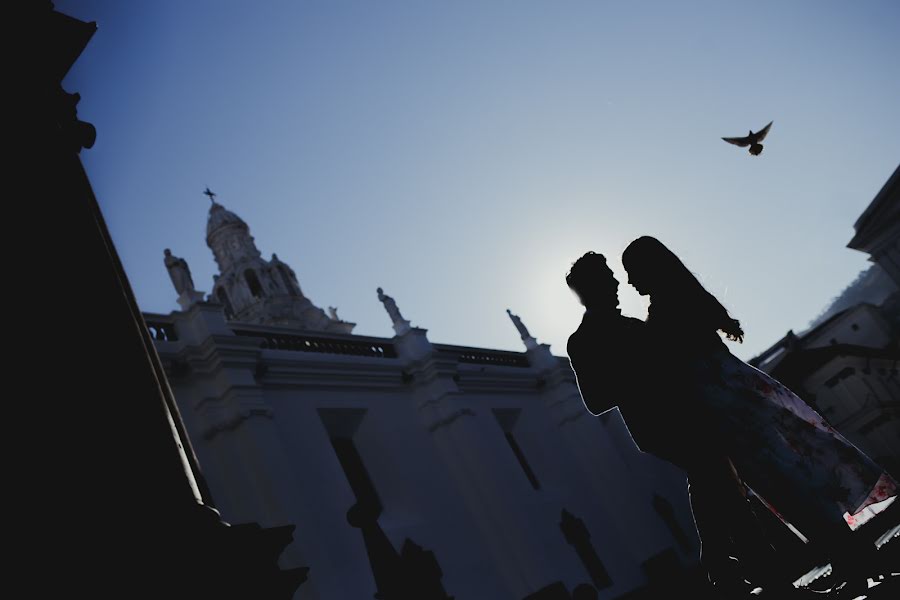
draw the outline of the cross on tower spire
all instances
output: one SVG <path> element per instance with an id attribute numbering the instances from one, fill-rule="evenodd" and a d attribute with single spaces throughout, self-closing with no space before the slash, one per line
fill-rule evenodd
<path id="1" fill-rule="evenodd" d="M 215 198 L 217 194 L 216 194 L 209 189 L 209 187 L 206 187 L 205 192 L 204 190 L 203 194 L 208 196 L 213 204 L 214 202 L 215 204 Z"/>

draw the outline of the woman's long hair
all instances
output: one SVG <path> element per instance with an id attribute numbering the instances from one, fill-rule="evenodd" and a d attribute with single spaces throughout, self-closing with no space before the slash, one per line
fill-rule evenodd
<path id="1" fill-rule="evenodd" d="M 703 287 L 677 256 L 658 240 L 649 236 L 644 236 L 632 242 L 625 250 L 622 257 L 623 264 L 630 275 L 649 284 L 651 296 L 651 315 L 653 310 L 653 304 L 663 301 L 676 311 L 685 322 L 701 324 L 724 333 L 728 339 L 742 343 L 744 334 L 739 321 L 731 317 L 719 301 Z"/>

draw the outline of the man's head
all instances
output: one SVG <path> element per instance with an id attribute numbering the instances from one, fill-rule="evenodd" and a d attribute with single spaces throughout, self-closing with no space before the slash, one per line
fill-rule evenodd
<path id="1" fill-rule="evenodd" d="M 603 255 L 590 251 L 574 262 L 566 278 L 566 283 L 578 296 L 582 304 L 588 308 L 616 307 L 618 303 L 617 292 L 619 283 L 615 278 Z"/>

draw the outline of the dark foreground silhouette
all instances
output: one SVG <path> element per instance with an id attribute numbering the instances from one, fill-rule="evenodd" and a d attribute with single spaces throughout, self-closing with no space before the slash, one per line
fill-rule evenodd
<path id="1" fill-rule="evenodd" d="M 595 415 L 618 406 L 638 447 L 682 468 L 688 476 L 691 504 L 702 545 L 701 562 L 717 594 L 739 598 L 751 589 L 746 580 L 765 589 L 769 597 L 801 597 L 815 595 L 810 591 L 796 589 L 791 582 L 802 574 L 783 568 L 792 563 L 783 551 L 780 555 L 764 532 L 771 531 L 770 515 L 759 514 L 761 495 L 830 558 L 836 572 L 831 581 L 854 581 L 855 591 L 844 585 L 841 598 L 865 589 L 865 576 L 883 572 L 871 538 L 854 534 L 843 520 L 844 511 L 854 514 L 870 504 L 896 494 L 896 482 L 784 387 L 729 354 L 717 332 L 739 342 L 744 336 L 740 324 L 697 281 L 674 254 L 653 238 L 640 238 L 622 256 L 632 284 L 640 293 L 651 295 L 651 311 L 646 323 L 622 316 L 617 306 L 617 283 L 602 254 L 588 253 L 575 262 L 566 280 L 586 308 L 582 323 L 568 341 L 569 354 L 586 407 Z M 851 464 L 856 476 L 836 481 L 832 474 L 835 466 Z M 796 449 L 806 447 L 817 451 L 815 460 Z M 836 498 L 829 486 L 843 486 L 844 495 Z M 772 413 L 777 413 L 776 425 L 768 426 Z M 762 407 L 747 414 L 748 406 Z"/>

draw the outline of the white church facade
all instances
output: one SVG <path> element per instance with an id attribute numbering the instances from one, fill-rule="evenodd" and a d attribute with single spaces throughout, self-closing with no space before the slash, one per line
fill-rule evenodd
<path id="1" fill-rule="evenodd" d="M 309 578 L 294 598 L 329 600 L 369 598 L 391 586 L 391 579 L 405 564 L 429 583 L 429 598 L 517 600 L 548 597 L 541 590 L 571 590 L 582 583 L 594 587 L 602 599 L 618 598 L 673 570 L 697 564 L 698 546 L 690 516 L 684 476 L 675 468 L 637 450 L 617 412 L 596 419 L 585 410 L 569 364 L 533 338 L 517 316 L 509 314 L 525 345 L 523 353 L 439 344 L 403 317 L 395 301 L 380 288 L 371 300 L 382 302 L 397 334 L 390 339 L 353 335 L 354 325 L 322 310 L 305 297 L 293 270 L 275 256 L 263 260 L 246 223 L 214 200 L 208 218 L 207 241 L 220 268 L 209 297 L 195 290 L 185 261 L 165 253 L 181 309 L 167 315 L 145 314 L 208 487 L 225 522 L 296 526 L 293 543 L 282 556 L 283 567 L 309 566 Z"/>

